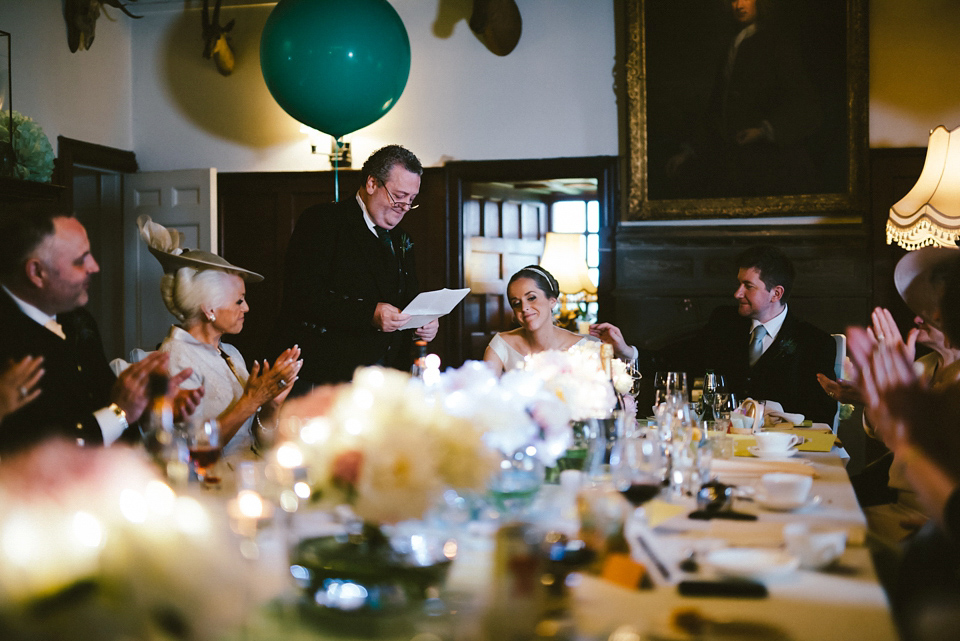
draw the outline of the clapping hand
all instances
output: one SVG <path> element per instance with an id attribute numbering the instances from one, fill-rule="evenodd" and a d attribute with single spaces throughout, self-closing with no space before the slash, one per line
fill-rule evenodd
<path id="1" fill-rule="evenodd" d="M 0 419 L 36 399 L 40 395 L 41 391 L 37 384 L 46 371 L 41 367 L 44 357 L 34 357 L 29 355 L 16 362 L 9 362 L 6 368 L 0 374 Z"/>
<path id="2" fill-rule="evenodd" d="M 255 361 L 252 367 L 245 391 L 259 406 L 269 403 L 277 408 L 289 394 L 302 366 L 302 361 L 300 357 L 301 350 L 297 345 L 284 351 L 274 362 L 272 368 L 266 360 L 261 363 Z"/>

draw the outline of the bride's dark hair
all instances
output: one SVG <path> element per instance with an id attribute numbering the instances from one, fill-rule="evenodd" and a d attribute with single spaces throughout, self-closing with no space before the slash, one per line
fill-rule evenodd
<path id="1" fill-rule="evenodd" d="M 558 298 L 560 293 L 558 283 L 551 273 L 537 265 L 528 265 L 517 272 L 509 279 L 508 286 L 520 278 L 528 278 L 534 281 L 541 290 L 546 294 L 548 298 Z"/>

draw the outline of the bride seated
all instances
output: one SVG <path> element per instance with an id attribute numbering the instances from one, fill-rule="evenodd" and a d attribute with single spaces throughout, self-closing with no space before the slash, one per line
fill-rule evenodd
<path id="1" fill-rule="evenodd" d="M 520 327 L 494 335 L 485 351 L 484 359 L 499 377 L 506 370 L 513 369 L 522 364 L 526 356 L 549 350 L 566 350 L 581 343 L 602 340 L 613 344 L 618 357 L 628 361 L 633 359 L 633 348 L 627 345 L 616 328 L 607 324 L 602 324 L 603 330 L 595 333 L 599 336 L 583 335 L 571 332 L 555 325 L 553 311 L 559 296 L 559 286 L 556 280 L 548 271 L 537 265 L 529 265 L 514 274 L 508 282 L 507 293 L 509 304 Z"/>

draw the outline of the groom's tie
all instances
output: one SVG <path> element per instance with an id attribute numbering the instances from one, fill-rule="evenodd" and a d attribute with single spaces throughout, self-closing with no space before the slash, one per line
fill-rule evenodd
<path id="1" fill-rule="evenodd" d="M 751 335 L 751 340 L 748 352 L 749 363 L 751 367 L 758 361 L 763 352 L 763 340 L 767 333 L 766 328 L 761 324 L 754 329 Z"/>

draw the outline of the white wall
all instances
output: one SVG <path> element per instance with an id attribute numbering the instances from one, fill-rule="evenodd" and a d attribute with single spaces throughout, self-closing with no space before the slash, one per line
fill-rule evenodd
<path id="1" fill-rule="evenodd" d="M 71 53 L 68 46 L 61 0 L 0 0 L 0 29 L 12 33 L 12 103 L 14 109 L 35 120 L 43 129 L 56 152 L 58 135 L 129 150 L 133 148 L 131 81 L 131 20 L 116 10 L 109 9 L 116 22 L 101 18 L 97 24 L 95 41 L 89 50 Z"/>
<path id="2" fill-rule="evenodd" d="M 352 142 L 355 166 L 380 145 L 396 142 L 410 147 L 426 165 L 439 165 L 450 159 L 466 160 L 605 155 L 618 154 L 616 103 L 613 84 L 615 56 L 613 0 L 517 0 L 523 19 L 523 33 L 517 48 L 505 58 L 489 53 L 465 24 L 472 3 L 461 0 L 390 0 L 405 24 L 411 43 L 411 73 L 403 94 L 395 107 L 379 121 L 347 137 Z M 200 13 L 175 3 L 168 9 L 151 11 L 133 25 L 133 117 L 134 145 L 140 167 L 146 170 L 215 166 L 219 171 L 256 171 L 328 169 L 327 159 L 312 155 L 297 123 L 278 107 L 264 84 L 259 66 L 259 35 L 272 7 L 223 7 L 221 21 L 237 18 L 232 37 L 238 63 L 233 76 L 223 77 L 201 56 Z"/>
<path id="3" fill-rule="evenodd" d="M 144 170 L 213 166 L 223 171 L 326 169 L 326 159 L 308 154 L 297 124 L 278 107 L 264 86 L 258 63 L 259 33 L 272 6 L 225 7 L 224 19 L 238 18 L 233 37 L 238 57 L 237 72 L 227 79 L 218 75 L 211 62 L 201 59 L 200 14 L 178 1 L 143 0 L 135 10 L 145 16 L 138 22 L 108 8 L 115 21 L 100 18 L 93 47 L 87 52 L 69 53 L 61 0 L 0 0 L 0 28 L 13 34 L 13 107 L 38 121 L 55 147 L 57 134 L 134 151 Z M 351 136 L 357 163 L 379 145 L 394 141 L 411 147 L 428 166 L 450 159 L 484 159 L 617 154 L 616 102 L 613 89 L 614 43 L 613 0 L 517 0 L 525 23 L 517 50 L 502 59 L 489 52 L 476 40 L 465 22 L 471 3 L 467 0 L 391 0 L 406 25 L 412 45 L 412 67 L 407 86 L 396 107 L 379 121 Z M 928 131 L 939 123 L 951 128 L 960 125 L 960 91 L 948 77 L 960 64 L 960 4 L 954 0 L 927 0 L 918 4 L 896 0 L 873 0 L 870 4 L 870 146 L 926 146 Z"/>
<path id="4" fill-rule="evenodd" d="M 960 125 L 960 86 L 953 77 L 960 64 L 960 3 L 955 0 L 924 0 L 920 2 L 904 2 L 900 0 L 870 0 L 870 147 L 926 147 L 930 130 L 941 124 L 952 130 Z"/>

